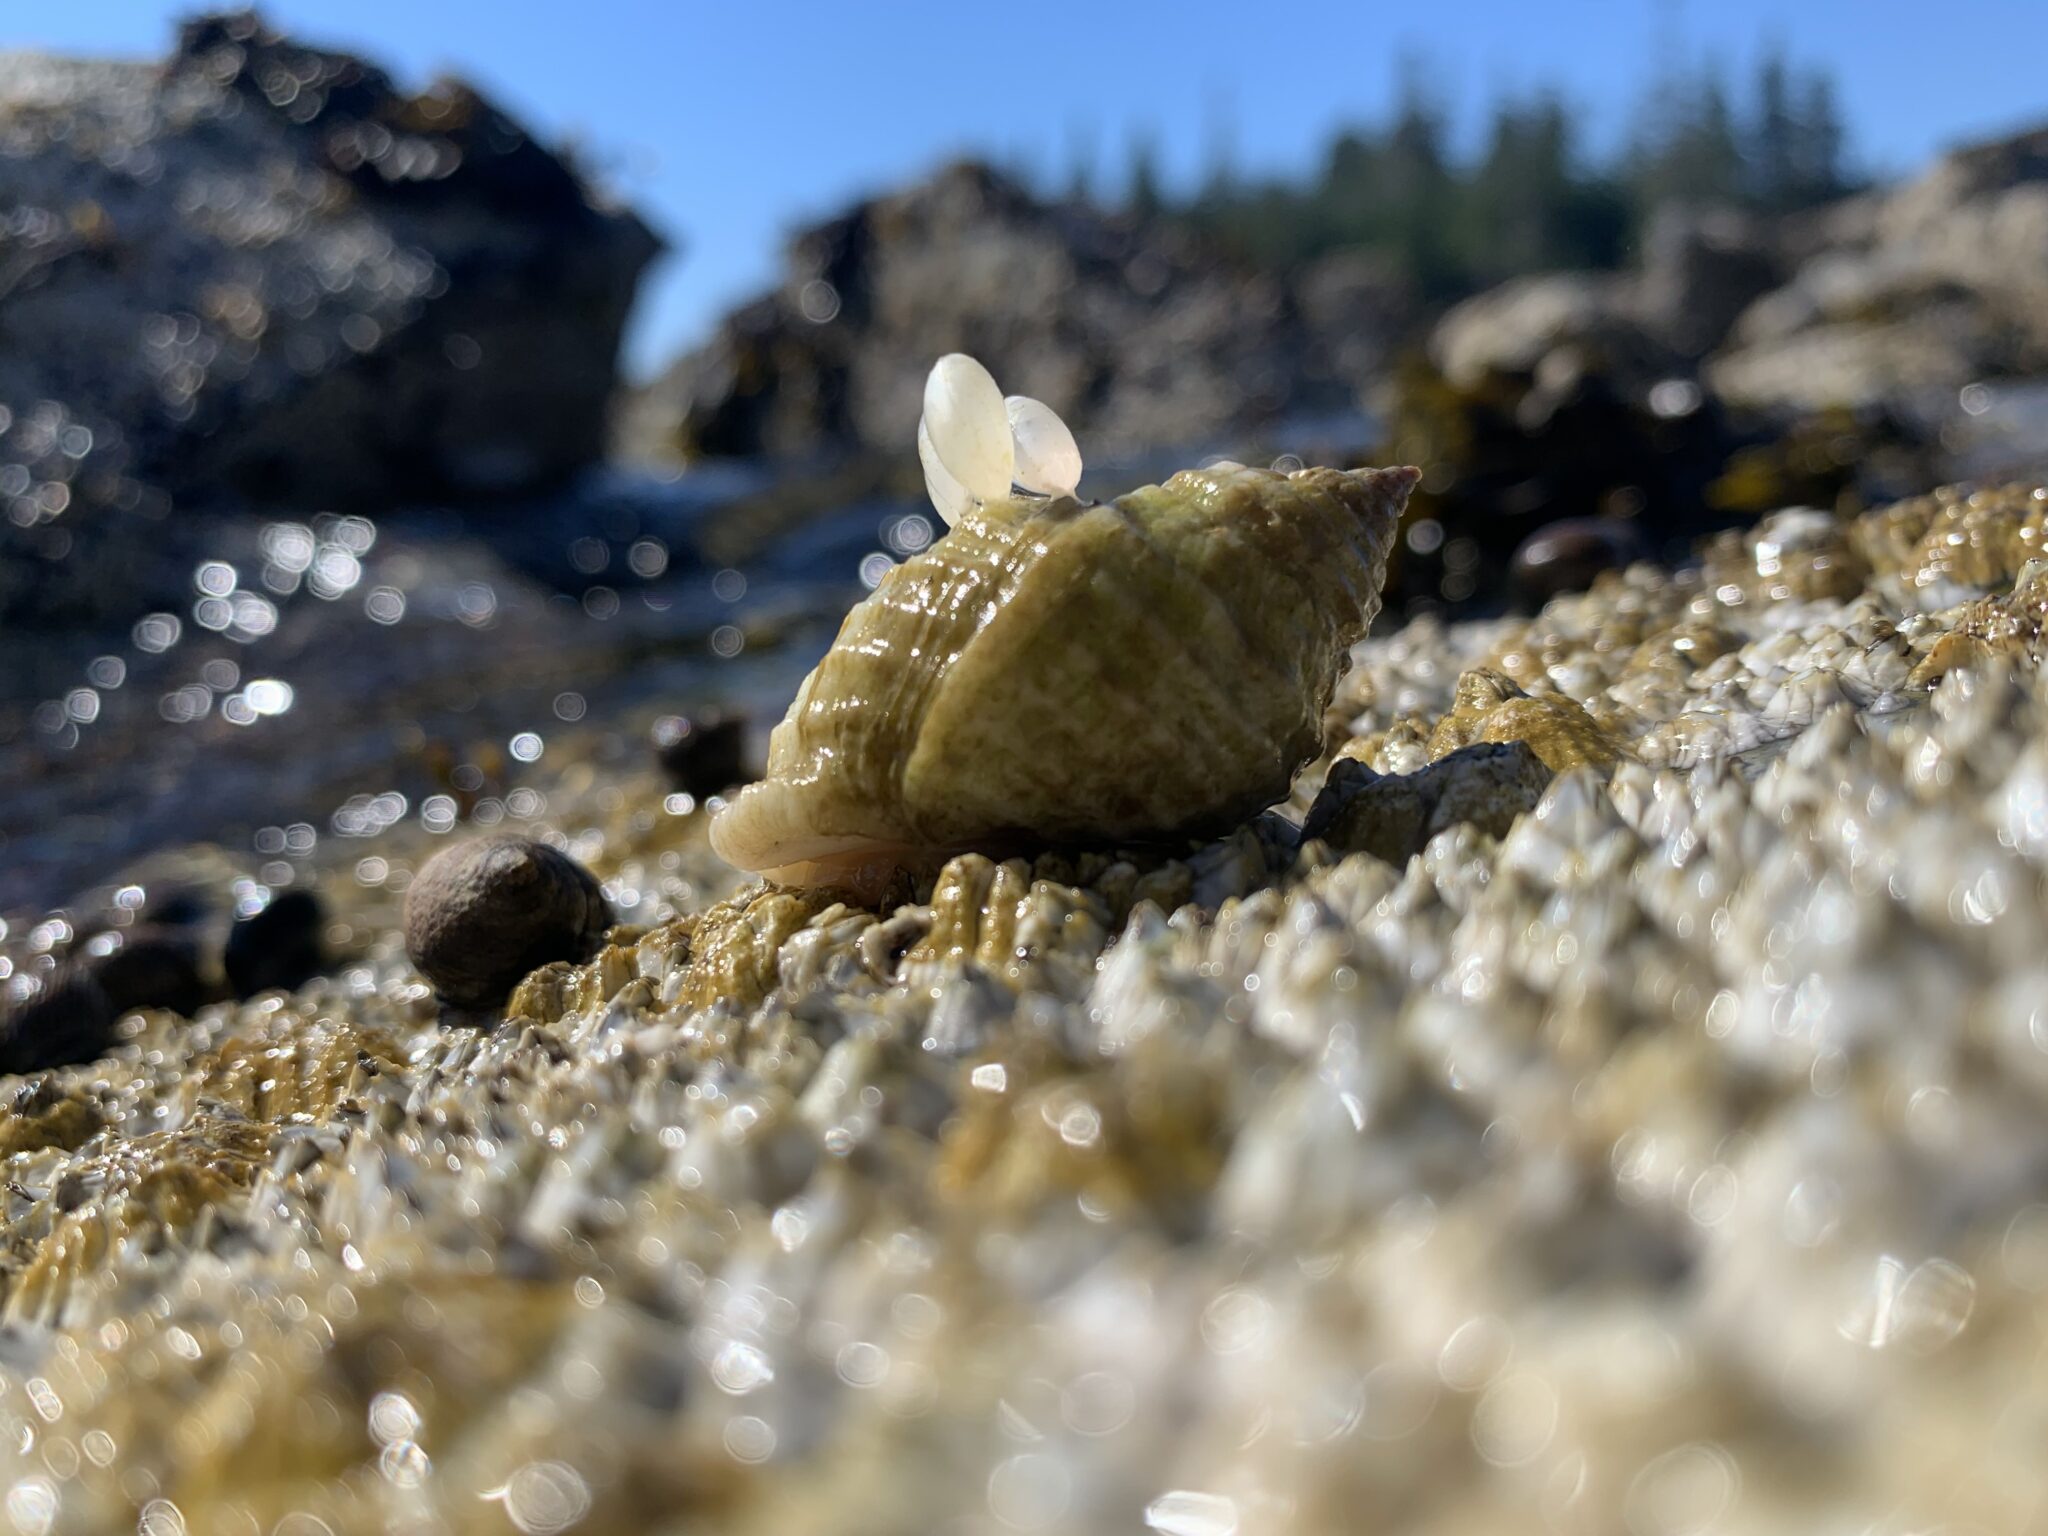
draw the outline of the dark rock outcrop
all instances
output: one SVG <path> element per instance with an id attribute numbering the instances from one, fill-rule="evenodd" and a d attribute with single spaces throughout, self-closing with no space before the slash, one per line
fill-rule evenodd
<path id="1" fill-rule="evenodd" d="M 633 214 L 601 205 L 575 170 L 470 87 L 446 80 L 409 95 L 366 60 L 296 44 L 244 12 L 188 22 L 162 65 L 80 61 L 16 53 L 0 64 L 0 421 L 0 524 L 13 544 L 71 512 L 132 512 L 158 488 L 183 501 L 234 499 L 333 507 L 527 488 L 557 479 L 599 455 L 621 327 L 656 239 Z"/>
<path id="2" fill-rule="evenodd" d="M 1244 271 L 1179 231 L 1071 205 L 1048 205 L 986 167 L 962 163 L 907 191 L 865 202 L 794 239 L 780 287 L 730 316 L 707 347 L 683 357 L 633 404 L 622 431 L 628 451 L 641 455 L 806 457 L 872 450 L 903 456 L 914 440 L 924 379 L 935 357 L 964 350 L 985 362 L 1007 392 L 1036 396 L 1061 413 L 1096 457 L 1207 442 L 1226 432 L 1256 432 L 1284 414 L 1349 406 L 1354 395 L 1319 358 L 1289 287 L 1276 277 Z M 1348 301 L 1339 273 L 1319 296 L 1334 306 Z"/>

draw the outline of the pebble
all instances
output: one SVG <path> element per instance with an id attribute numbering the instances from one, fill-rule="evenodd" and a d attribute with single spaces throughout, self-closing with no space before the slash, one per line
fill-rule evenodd
<path id="1" fill-rule="evenodd" d="M 425 865 L 407 893 L 404 924 L 407 954 L 445 1002 L 463 1008 L 487 1008 L 501 1003 L 528 972 L 554 961 L 583 961 L 594 951 L 613 917 L 598 882 L 577 862 L 550 846 L 515 836 L 497 836 L 444 849 Z"/>

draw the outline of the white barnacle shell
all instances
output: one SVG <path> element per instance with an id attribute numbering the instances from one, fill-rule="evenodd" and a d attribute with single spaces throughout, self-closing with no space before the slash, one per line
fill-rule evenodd
<path id="1" fill-rule="evenodd" d="M 1003 397 L 989 370 L 964 353 L 941 356 L 926 380 L 917 444 L 929 496 L 948 526 L 954 526 L 969 509 L 1010 496 L 1014 487 L 1040 496 L 1072 496 L 1079 484 L 1083 461 L 1073 435 L 1056 413 L 1042 402 L 1025 396 Z"/>

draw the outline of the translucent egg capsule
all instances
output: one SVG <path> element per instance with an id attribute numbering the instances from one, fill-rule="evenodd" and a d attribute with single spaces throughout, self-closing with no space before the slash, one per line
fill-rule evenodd
<path id="1" fill-rule="evenodd" d="M 1080 450 L 1069 428 L 1053 410 L 1038 400 L 1022 396 L 1010 396 L 1004 400 L 1014 449 L 1014 478 L 1017 486 L 1037 494 L 1070 496 L 1076 493 L 1083 467 Z"/>
<path id="2" fill-rule="evenodd" d="M 1010 426 L 1001 391 L 988 371 L 972 357 L 957 353 L 941 357 L 926 380 L 919 452 L 924 460 L 928 482 L 950 497 L 955 486 L 977 501 L 991 501 L 1007 496 L 1012 486 L 1015 459 Z M 935 493 L 934 504 L 950 524 L 957 520 L 958 507 L 951 508 Z M 933 474 L 935 465 L 944 476 Z"/>

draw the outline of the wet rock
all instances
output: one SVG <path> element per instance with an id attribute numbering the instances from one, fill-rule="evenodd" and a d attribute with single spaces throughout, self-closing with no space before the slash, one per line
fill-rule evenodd
<path id="1" fill-rule="evenodd" d="M 1858 203 L 1858 227 L 1834 229 L 1785 282 L 1747 308 L 1708 371 L 1713 387 L 1724 397 L 1752 408 L 1795 414 L 1832 408 L 1869 409 L 1923 406 L 1984 380 L 2048 372 L 2048 127 L 1957 151 L 1905 186 Z"/>
<path id="2" fill-rule="evenodd" d="M 410 95 L 368 60 L 298 44 L 246 12 L 189 21 L 163 63 L 88 61 L 19 53 L 0 61 L 0 204 L 12 209 L 4 294 L 10 341 L 0 365 L 0 402 L 21 422 L 51 402 L 64 451 L 85 460 L 119 446 L 108 466 L 191 501 L 232 493 L 261 501 L 328 507 L 517 488 L 556 480 L 598 456 L 620 332 L 640 273 L 659 243 L 633 214 L 603 206 L 579 173 L 473 88 L 446 79 Z M 81 500 L 128 498 L 81 484 Z"/>
<path id="3" fill-rule="evenodd" d="M 613 917 L 595 877 L 574 860 L 549 846 L 514 836 L 497 836 L 444 849 L 425 865 L 407 892 L 404 921 L 407 953 L 445 1002 L 464 1008 L 489 1008 L 501 1002 L 528 973 L 555 960 L 582 961 L 594 952 Z"/>
<path id="4" fill-rule="evenodd" d="M 102 1128 L 105 1120 L 97 1105 L 81 1096 L 64 1093 L 48 1076 L 17 1084 L 0 1098 L 5 1113 L 0 1113 L 0 1158 L 52 1148 L 73 1152 Z"/>
<path id="5" fill-rule="evenodd" d="M 0 1019 L 0 1072 L 27 1073 L 98 1058 L 110 1047 L 119 1013 L 89 968 L 67 967 L 55 972 L 36 996 L 12 1006 Z"/>
<path id="6" fill-rule="evenodd" d="M 1853 543 L 1854 527 L 1830 513 L 1812 508 L 1784 508 L 1761 520 L 1754 528 L 1725 534 L 1705 546 L 1702 569 L 1716 587 L 1736 586 L 1753 602 L 1854 597 L 1871 574 L 1866 559 Z M 1947 555 L 1951 546 L 1943 538 L 1940 551 Z M 1987 571 L 1983 578 L 1986 585 L 1996 577 Z M 1937 579 L 1933 573 L 1925 573 L 1925 584 Z"/>
<path id="7" fill-rule="evenodd" d="M 1929 394 L 1951 394 L 1980 378 L 2031 371 L 2041 359 L 1998 297 L 1944 273 L 1901 266 L 1889 256 L 1829 254 L 1812 263 L 1787 287 L 1763 297 L 1743 315 L 1729 346 L 1709 366 L 1710 384 L 1721 398 L 1744 407 L 1796 414 L 1833 409 L 1894 407 Z"/>
<path id="8" fill-rule="evenodd" d="M 1596 361 L 1603 372 L 1624 377 L 1626 392 L 1639 392 L 1678 369 L 1677 359 L 1634 316 L 1632 292 L 1628 278 L 1595 273 L 1552 273 L 1511 280 L 1450 309 L 1436 325 L 1429 342 L 1431 358 L 1454 388 L 1471 389 L 1496 376 L 1536 376 L 1546 369 L 1559 372 L 1572 357 Z"/>
<path id="9" fill-rule="evenodd" d="M 1735 209 L 1672 204 L 1660 209 L 1654 216 L 1644 243 L 1644 264 L 1634 286 L 1634 308 L 1648 326 L 1677 352 L 1690 359 L 1699 358 L 1720 345 L 1730 326 L 1751 302 L 1783 281 L 1784 272 L 1775 231 L 1762 221 Z"/>
<path id="10" fill-rule="evenodd" d="M 1539 606 L 1560 593 L 1585 590 L 1602 571 L 1621 569 L 1651 553 L 1640 531 L 1628 522 L 1606 518 L 1561 519 L 1538 530 L 1523 542 L 1510 561 L 1509 573 L 1516 590 Z"/>
<path id="11" fill-rule="evenodd" d="M 658 759 L 675 789 L 701 800 L 755 777 L 747 752 L 749 725 L 746 716 L 707 709 L 692 716 L 667 716 L 656 722 L 651 739 Z"/>
<path id="12" fill-rule="evenodd" d="M 1514 591 L 1509 565 L 1519 547 L 1550 522 L 1599 518 L 1657 530 L 1657 555 L 1730 521 L 1707 493 L 1744 439 L 1694 380 L 1689 362 L 1640 314 L 1633 279 L 1609 274 L 1553 274 L 1509 283 L 1449 310 L 1434 331 L 1426 354 L 1409 358 L 1395 375 L 1389 458 L 1426 465 L 1424 479 L 1410 502 L 1411 531 L 1389 585 L 1389 608 L 1498 603 Z"/>
<path id="13" fill-rule="evenodd" d="M 298 890 L 281 893 L 260 911 L 235 922 L 227 935 L 224 952 L 224 968 L 235 997 L 246 998 L 267 990 L 293 990 L 322 971 L 324 963 L 323 932 L 327 916 L 320 900 L 312 891 Z"/>
<path id="14" fill-rule="evenodd" d="M 1454 751 L 1421 771 L 1405 775 L 1382 775 L 1355 758 L 1341 758 L 1334 764 L 1302 827 L 1303 840 L 1320 839 L 1342 853 L 1364 852 L 1402 866 L 1440 832 L 1464 823 L 1489 836 L 1504 837 L 1518 815 L 1535 807 L 1553 774 L 1527 742 L 1481 743 Z"/>

